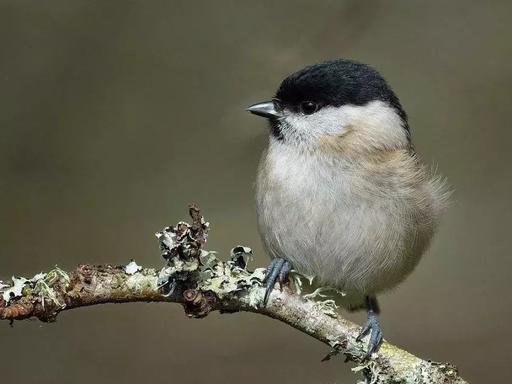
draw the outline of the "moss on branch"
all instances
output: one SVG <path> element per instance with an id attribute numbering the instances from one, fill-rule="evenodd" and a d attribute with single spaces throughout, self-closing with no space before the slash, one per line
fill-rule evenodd
<path id="1" fill-rule="evenodd" d="M 372 355 L 370 360 L 364 361 L 366 341 L 356 342 L 359 326 L 341 317 L 336 310 L 333 300 L 313 295 L 302 295 L 296 290 L 303 282 L 298 275 L 294 275 L 297 282 L 294 289 L 287 286 L 273 291 L 266 307 L 262 304 L 265 290 L 262 282 L 265 271 L 262 267 L 250 272 L 247 268 L 247 259 L 251 252 L 250 248 L 238 246 L 233 249 L 228 260 L 221 261 L 214 252 L 203 249 L 207 238 L 209 225 L 200 215 L 196 206 L 190 206 L 192 224 L 181 222 L 156 234 L 159 240 L 161 252 L 167 263 L 162 269 L 142 268 L 133 261 L 125 266 L 97 265 L 80 265 L 74 270 L 67 272 L 57 267 L 30 278 L 13 277 L 9 284 L 0 283 L 0 319 L 13 321 L 35 317 L 43 321 L 54 321 L 61 311 L 92 305 L 107 303 L 140 302 L 167 302 L 180 303 L 188 316 L 199 318 L 206 316 L 212 311 L 231 312 L 245 311 L 262 314 L 281 321 L 329 345 L 332 349 L 327 358 L 339 353 L 356 364 L 352 370 L 361 374 L 362 383 L 452 383 L 462 384 L 466 383 L 451 364 L 433 362 L 421 359 L 385 341 L 378 352 Z"/>

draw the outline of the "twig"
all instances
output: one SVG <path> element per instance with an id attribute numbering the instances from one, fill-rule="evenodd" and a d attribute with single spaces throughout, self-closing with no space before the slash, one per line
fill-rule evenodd
<path id="1" fill-rule="evenodd" d="M 362 374 L 363 383 L 453 383 L 462 384 L 467 383 L 460 377 L 454 365 L 423 360 L 385 341 L 369 361 L 363 362 L 365 342 L 356 342 L 359 326 L 341 317 L 332 310 L 332 300 L 316 301 L 293 292 L 287 286 L 282 290 L 274 290 L 266 307 L 262 305 L 265 289 L 262 283 L 265 269 L 259 268 L 252 272 L 247 270 L 243 255 L 251 252 L 247 247 L 234 247 L 230 261 L 221 261 L 211 252 L 201 249 L 207 239 L 208 225 L 200 215 L 197 206 L 190 206 L 193 225 L 182 222 L 157 233 L 163 257 L 167 260 L 167 265 L 161 270 L 140 267 L 133 261 L 126 266 L 94 265 L 81 265 L 71 272 L 55 268 L 46 273 L 39 274 L 30 279 L 16 278 L 8 285 L 0 283 L 0 318 L 11 321 L 36 317 L 43 321 L 54 321 L 61 311 L 97 304 L 131 302 L 170 302 L 182 304 L 188 316 L 200 318 L 212 311 L 231 312 L 245 311 L 262 314 L 284 322 L 301 331 L 331 346 L 332 351 L 326 358 L 340 353 L 357 364 L 353 370 Z"/>

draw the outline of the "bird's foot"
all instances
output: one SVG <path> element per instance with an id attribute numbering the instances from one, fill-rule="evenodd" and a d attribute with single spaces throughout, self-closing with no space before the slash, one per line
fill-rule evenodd
<path id="1" fill-rule="evenodd" d="M 373 353 L 378 351 L 380 345 L 383 339 L 383 337 L 379 322 L 377 313 L 370 310 L 368 313 L 368 318 L 366 323 L 363 327 L 359 335 L 357 336 L 356 341 L 361 341 L 369 332 L 370 335 L 367 352 L 363 359 L 364 362 L 369 359 Z"/>
<path id="2" fill-rule="evenodd" d="M 264 280 L 264 283 L 266 283 L 266 290 L 263 303 L 266 305 L 268 301 L 270 294 L 274 288 L 276 282 L 279 281 L 281 286 L 287 281 L 288 275 L 292 268 L 289 262 L 282 258 L 274 258 L 271 262 L 267 268 Z"/>

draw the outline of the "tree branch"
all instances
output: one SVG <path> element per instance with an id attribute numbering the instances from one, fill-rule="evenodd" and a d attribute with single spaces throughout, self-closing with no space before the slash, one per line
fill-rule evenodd
<path id="1" fill-rule="evenodd" d="M 363 361 L 365 354 L 364 342 L 355 342 L 360 327 L 338 315 L 333 299 L 316 300 L 315 295 L 301 295 L 299 290 L 304 281 L 295 274 L 295 292 L 287 285 L 281 290 L 274 289 L 266 306 L 262 305 L 265 289 L 262 282 L 265 270 L 261 268 L 251 272 L 246 267 L 246 258 L 251 252 L 249 248 L 239 246 L 234 248 L 228 261 L 220 261 L 214 253 L 202 249 L 208 235 L 208 225 L 200 215 L 197 207 L 191 206 L 190 211 L 193 221 L 191 225 L 181 222 L 158 233 L 162 255 L 167 261 L 167 265 L 160 270 L 140 267 L 133 261 L 126 266 L 95 265 L 81 265 L 69 272 L 56 268 L 28 279 L 15 277 L 7 286 L 0 281 L 0 318 L 12 321 L 36 317 L 45 322 L 54 321 L 61 311 L 86 306 L 107 303 L 138 302 L 170 302 L 182 304 L 188 317 L 205 317 L 210 311 L 233 312 L 244 311 L 262 314 L 284 322 L 301 331 L 331 346 L 332 350 L 326 358 L 342 352 L 347 359 L 357 364 L 353 370 L 361 373 L 365 383 L 465 383 L 453 365 L 423 360 L 385 341 L 369 361 Z"/>

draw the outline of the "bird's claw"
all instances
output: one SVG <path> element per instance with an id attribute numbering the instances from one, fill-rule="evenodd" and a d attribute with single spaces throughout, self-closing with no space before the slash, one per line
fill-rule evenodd
<path id="1" fill-rule="evenodd" d="M 263 302 L 265 306 L 266 305 L 270 296 L 270 294 L 274 288 L 276 282 L 279 281 L 281 286 L 287 281 L 288 275 L 291 270 L 291 264 L 283 258 L 274 258 L 271 262 L 266 271 L 265 277 L 263 282 L 266 283 L 266 289 L 264 298 Z"/>
<path id="2" fill-rule="evenodd" d="M 366 323 L 361 330 L 360 334 L 357 336 L 356 341 L 361 341 L 369 332 L 370 335 L 367 352 L 363 359 L 364 362 L 369 359 L 373 353 L 378 351 L 380 345 L 383 339 L 383 337 L 378 318 L 377 314 L 373 312 L 368 312 L 368 319 Z"/>

